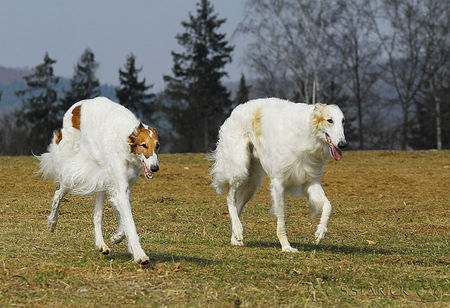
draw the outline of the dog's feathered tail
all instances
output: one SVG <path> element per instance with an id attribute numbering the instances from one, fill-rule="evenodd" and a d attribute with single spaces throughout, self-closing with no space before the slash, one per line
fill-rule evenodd
<path id="1" fill-rule="evenodd" d="M 54 132 L 53 137 L 51 142 L 47 148 L 48 153 L 44 153 L 39 156 L 35 156 L 39 161 L 40 168 L 38 173 L 41 173 L 44 178 L 54 180 L 58 182 L 59 174 L 57 166 L 60 166 L 60 157 L 59 153 L 61 149 L 58 145 L 60 142 L 61 130 L 59 130 Z"/>
<path id="2" fill-rule="evenodd" d="M 240 187 L 242 183 L 247 181 L 249 176 L 249 169 L 251 161 L 251 157 L 250 142 L 243 129 L 239 124 L 240 122 L 235 120 L 232 114 L 225 122 L 220 129 L 219 134 L 219 140 L 216 149 L 209 155 L 209 159 L 215 162 L 210 169 L 210 176 L 212 177 L 212 181 L 211 185 L 215 188 L 217 193 L 220 194 L 228 192 L 230 186 Z M 236 138 L 236 136 L 240 136 L 240 138 Z"/>
<path id="3" fill-rule="evenodd" d="M 44 178 L 53 180 L 57 184 L 71 189 L 73 193 L 86 194 L 92 193 L 98 190 L 98 187 L 103 187 L 108 184 L 103 181 L 105 177 L 101 169 L 90 157 L 86 157 L 86 154 L 79 151 L 80 143 L 80 139 L 79 132 L 74 129 L 71 128 L 55 131 L 52 140 L 47 149 L 48 152 L 36 157 L 39 161 L 40 168 L 38 173 L 41 173 Z"/>
<path id="4" fill-rule="evenodd" d="M 212 185 L 218 194 L 223 194 L 229 190 L 229 182 L 225 175 L 225 173 L 222 167 L 223 166 L 222 161 L 221 154 L 219 151 L 219 143 L 216 149 L 208 155 L 207 160 L 214 162 L 210 170 L 210 175 L 212 179 L 211 187 Z"/>

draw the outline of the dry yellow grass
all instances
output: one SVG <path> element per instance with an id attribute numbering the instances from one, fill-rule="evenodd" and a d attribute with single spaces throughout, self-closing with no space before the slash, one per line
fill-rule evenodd
<path id="1" fill-rule="evenodd" d="M 34 174 L 38 169 L 33 157 L 0 157 L 0 306 L 152 306 L 213 306 L 340 305 L 428 305 L 442 306 L 449 303 L 449 251 L 450 151 L 402 152 L 369 152 L 346 152 L 342 162 L 330 161 L 325 168 L 324 188 L 334 207 L 327 236 L 319 246 L 313 245 L 313 234 L 318 220 L 310 220 L 304 198 L 287 198 L 288 238 L 300 252 L 296 254 L 282 253 L 275 232 L 275 219 L 269 215 L 270 203 L 266 179 L 254 200 L 245 208 L 243 218 L 245 247 L 229 246 L 230 226 L 224 196 L 217 196 L 209 185 L 208 172 L 209 163 L 199 154 L 161 155 L 161 169 L 150 182 L 140 178 L 132 194 L 133 211 L 143 247 L 150 256 L 150 266 L 142 268 L 134 264 L 123 243 L 113 247 L 112 255 L 104 256 L 94 250 L 92 219 L 93 197 L 67 196 L 63 203 L 56 233 L 50 233 L 46 227 L 49 203 L 54 191 L 54 185 Z M 111 206 L 107 204 L 105 214 L 105 239 L 115 231 L 116 222 Z"/>

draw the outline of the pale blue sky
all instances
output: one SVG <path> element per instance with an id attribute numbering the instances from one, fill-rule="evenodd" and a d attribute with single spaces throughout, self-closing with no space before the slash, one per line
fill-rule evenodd
<path id="1" fill-rule="evenodd" d="M 55 74 L 65 77 L 71 77 L 75 65 L 83 51 L 88 47 L 92 49 L 100 66 L 96 74 L 102 83 L 118 85 L 118 69 L 125 64 L 126 56 L 132 52 L 136 55 L 138 66 L 144 66 L 141 76 L 146 78 L 147 82 L 155 85 L 152 91 L 161 91 L 164 85 L 162 78 L 162 74 L 171 74 L 172 63 L 171 50 L 181 51 L 175 38 L 176 34 L 184 31 L 180 21 L 187 21 L 189 12 L 195 13 L 197 0 L 132 0 L 126 1 L 112 0 L 3 0 L 0 3 L 0 65 L 7 67 L 26 67 L 31 68 L 41 63 L 46 51 L 57 61 L 55 65 Z M 245 45 L 243 38 L 232 38 L 231 36 L 243 16 L 244 0 L 212 0 L 215 11 L 222 18 L 226 18 L 227 22 L 222 25 L 219 32 L 227 34 L 227 40 L 236 47 L 233 56 L 233 63 L 225 67 L 230 76 L 223 81 L 238 81 L 244 69 L 242 56 Z"/>

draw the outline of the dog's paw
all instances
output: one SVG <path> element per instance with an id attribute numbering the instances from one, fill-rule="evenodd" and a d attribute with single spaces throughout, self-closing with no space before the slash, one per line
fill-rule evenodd
<path id="1" fill-rule="evenodd" d="M 135 262 L 141 265 L 145 265 L 149 263 L 149 257 L 146 255 L 134 259 Z"/>
<path id="2" fill-rule="evenodd" d="M 315 242 L 317 246 L 320 242 L 325 236 L 327 232 L 327 227 L 319 224 L 315 233 Z"/>
<path id="3" fill-rule="evenodd" d="M 50 232 L 54 232 L 56 228 L 57 224 L 58 221 L 56 220 L 52 220 L 48 219 L 47 222 L 47 226 L 50 231 Z"/>
<path id="4" fill-rule="evenodd" d="M 110 253 L 111 251 L 109 247 L 107 245 L 103 244 L 102 245 L 98 245 L 97 247 L 98 251 L 102 253 L 104 255 L 106 255 Z"/>
<path id="5" fill-rule="evenodd" d="M 284 246 L 286 247 L 282 247 L 282 251 L 285 252 L 299 252 L 298 249 L 294 248 L 290 246 Z"/>
<path id="6" fill-rule="evenodd" d="M 234 246 L 244 246 L 244 244 L 243 240 L 240 240 L 236 239 L 233 235 L 231 238 L 231 245 Z"/>
<path id="7" fill-rule="evenodd" d="M 125 233 L 121 232 L 117 233 L 115 233 L 115 234 L 111 236 L 110 240 L 112 244 L 117 244 L 121 243 L 124 239 L 125 237 Z"/>

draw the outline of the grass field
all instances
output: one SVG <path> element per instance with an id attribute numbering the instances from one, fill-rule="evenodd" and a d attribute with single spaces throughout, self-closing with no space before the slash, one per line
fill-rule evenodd
<path id="1" fill-rule="evenodd" d="M 208 172 L 209 164 L 201 154 L 160 155 L 161 169 L 150 182 L 140 178 L 132 194 L 133 211 L 142 245 L 150 257 L 150 266 L 141 267 L 133 263 L 124 243 L 112 247 L 112 254 L 105 256 L 94 250 L 92 215 L 93 197 L 68 196 L 63 200 L 57 232 L 51 234 L 46 227 L 46 218 L 54 188 L 53 184 L 36 176 L 37 164 L 33 157 L 0 157 L 0 306 L 228 306 L 322 306 L 326 305 L 349 306 L 359 305 L 374 306 L 449 306 L 450 172 L 450 151 L 400 152 L 375 151 L 371 152 L 346 152 L 342 162 L 329 161 L 325 167 L 323 186 L 333 206 L 327 237 L 317 246 L 312 243 L 318 219 L 311 220 L 304 198 L 287 198 L 287 230 L 292 246 L 299 249 L 299 253 L 282 253 L 275 232 L 275 218 L 269 214 L 270 200 L 265 179 L 262 187 L 243 213 L 245 247 L 231 247 L 229 243 L 231 229 L 224 196 L 218 196 L 209 185 Z M 110 204 L 105 209 L 104 234 L 107 240 L 115 230 L 117 222 Z"/>

